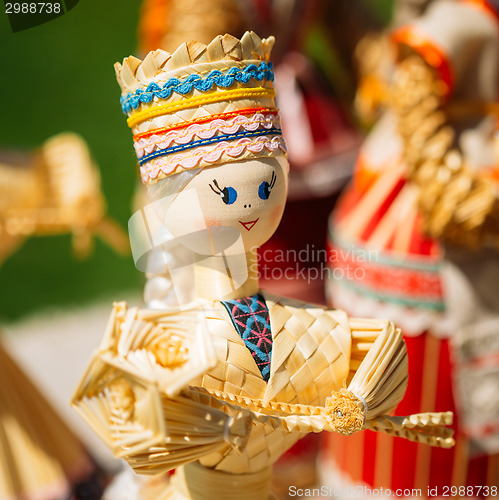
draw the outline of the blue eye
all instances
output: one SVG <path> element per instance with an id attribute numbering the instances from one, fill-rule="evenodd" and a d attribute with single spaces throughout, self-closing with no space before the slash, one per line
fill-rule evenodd
<path id="1" fill-rule="evenodd" d="M 270 184 L 266 181 L 265 181 L 261 183 L 259 187 L 258 192 L 259 197 L 263 200 L 267 200 L 270 196 L 271 188 Z"/>
<path id="2" fill-rule="evenodd" d="M 222 200 L 225 204 L 230 205 L 234 203 L 236 201 L 237 197 L 237 192 L 234 188 L 230 187 L 225 187 L 225 188 L 221 190 L 220 195 L 222 199 Z"/>
<path id="3" fill-rule="evenodd" d="M 237 197 L 237 191 L 232 187 L 226 187 L 221 189 L 216 179 L 213 179 L 213 185 L 209 183 L 209 186 L 214 193 L 220 196 L 222 200 L 225 204 L 230 205 L 236 201 Z"/>
<path id="4" fill-rule="evenodd" d="M 258 193 L 259 197 L 263 200 L 267 200 L 269 198 L 271 191 L 273 188 L 276 182 L 276 176 L 274 172 L 272 172 L 270 183 L 266 181 L 262 182 L 259 187 L 258 189 Z"/>

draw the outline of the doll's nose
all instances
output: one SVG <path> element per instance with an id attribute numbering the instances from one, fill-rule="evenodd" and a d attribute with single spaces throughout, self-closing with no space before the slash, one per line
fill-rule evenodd
<path id="1" fill-rule="evenodd" d="M 244 208 L 251 208 L 251 204 L 244 204 Z"/>

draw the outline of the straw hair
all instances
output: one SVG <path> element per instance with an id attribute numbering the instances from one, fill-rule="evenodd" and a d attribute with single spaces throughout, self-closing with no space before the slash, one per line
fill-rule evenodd
<path id="1" fill-rule="evenodd" d="M 452 116 L 482 116 L 486 114 L 497 114 L 497 106 L 483 102 L 471 102 L 445 106 L 445 91 L 434 69 L 429 66 L 418 56 L 410 56 L 398 66 L 392 95 L 394 108 L 399 119 L 399 130 L 404 142 L 404 159 L 409 169 L 410 178 L 420 187 L 419 206 L 425 218 L 425 231 L 432 236 L 467 246 L 476 247 L 486 244 L 498 245 L 499 213 L 499 202 L 495 182 L 492 178 L 481 175 L 468 164 L 460 151 L 455 148 L 455 132 L 449 123 Z"/>
<path id="2" fill-rule="evenodd" d="M 348 320 L 345 314 L 274 297 L 267 296 L 273 333 L 273 358 L 269 385 L 265 383 L 249 351 L 228 320 L 226 310 L 218 303 L 208 303 L 205 310 L 194 309 L 178 313 L 130 309 L 123 303 L 116 304 L 103 341 L 74 395 L 72 403 L 79 413 L 118 456 L 124 458 L 138 473 L 149 474 L 171 469 L 198 460 L 203 466 L 235 474 L 256 472 L 270 466 L 279 456 L 305 433 L 329 431 L 347 435 L 368 428 L 441 447 L 452 447 L 451 430 L 444 427 L 451 422 L 451 414 L 429 414 L 400 418 L 386 416 L 402 398 L 407 384 L 407 354 L 401 333 L 390 322 L 377 320 Z M 200 331 L 197 325 L 202 317 L 206 317 L 206 330 Z"/>

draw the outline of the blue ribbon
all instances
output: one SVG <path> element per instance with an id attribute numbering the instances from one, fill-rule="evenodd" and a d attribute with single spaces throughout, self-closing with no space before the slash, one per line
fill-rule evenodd
<path id="1" fill-rule="evenodd" d="M 145 156 L 138 160 L 140 165 L 141 165 L 157 157 L 164 156 L 173 153 L 195 148 L 199 146 L 207 145 L 219 142 L 233 140 L 245 137 L 250 137 L 266 135 L 282 135 L 282 131 L 279 129 L 274 128 L 270 129 L 262 129 L 254 131 L 242 131 L 232 134 L 226 134 L 206 139 L 201 139 L 185 144 L 173 146 L 165 149 L 156 151 Z"/>
<path id="2" fill-rule="evenodd" d="M 274 79 L 273 66 L 271 62 L 267 63 L 263 62 L 259 66 L 251 64 L 241 69 L 237 67 L 233 67 L 224 73 L 219 70 L 213 70 L 204 78 L 196 74 L 192 74 L 182 81 L 176 78 L 171 78 L 161 86 L 154 82 L 150 83 L 146 89 L 138 89 L 133 93 L 129 93 L 125 96 L 121 96 L 120 101 L 122 109 L 125 114 L 135 109 L 142 103 L 148 103 L 152 101 L 154 97 L 165 99 L 169 98 L 174 92 L 184 95 L 188 94 L 194 89 L 204 92 L 211 90 L 215 86 L 226 88 L 229 87 L 235 82 L 246 84 L 252 79 L 259 81 L 267 80 L 272 82 Z"/>

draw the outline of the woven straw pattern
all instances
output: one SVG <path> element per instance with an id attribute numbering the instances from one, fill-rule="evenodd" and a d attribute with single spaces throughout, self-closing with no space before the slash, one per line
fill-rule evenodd
<path id="1" fill-rule="evenodd" d="M 216 305 L 217 323 L 210 325 L 210 332 L 220 331 L 227 341 L 227 363 L 219 362 L 216 368 L 203 377 L 200 386 L 208 389 L 270 401 L 315 405 L 323 405 L 332 391 L 340 389 L 347 374 L 350 340 L 346 316 L 340 312 L 328 311 L 320 308 L 308 307 L 294 301 L 267 296 L 273 339 L 273 356 L 269 384 L 265 384 L 249 351 L 232 326 L 225 310 L 220 305 Z M 274 463 L 281 454 L 303 435 L 295 432 L 291 434 L 280 425 L 275 429 L 270 425 L 258 422 L 253 428 L 245 453 L 240 455 L 232 451 L 208 456 L 200 461 L 203 465 L 233 473 L 254 472 Z M 258 386 L 246 385 L 241 377 L 241 371 L 251 373 L 250 381 L 258 380 Z M 311 432 L 303 426 L 303 431 Z"/>
<path id="2" fill-rule="evenodd" d="M 452 414 L 428 414 L 405 417 L 387 417 L 384 413 L 395 407 L 404 394 L 407 378 L 407 354 L 401 333 L 391 322 L 372 320 L 349 320 L 346 314 L 266 295 L 273 338 L 272 360 L 269 383 L 265 383 L 251 354 L 231 323 L 226 309 L 218 302 L 207 302 L 204 307 L 181 312 L 170 312 L 130 309 L 123 303 L 115 305 L 102 343 L 75 393 L 72 405 L 119 457 L 124 458 L 140 474 L 152 474 L 177 467 L 176 474 L 161 499 L 219 499 L 225 482 L 242 490 L 241 497 L 267 500 L 271 466 L 280 455 L 306 433 L 326 430 L 347 434 L 367 428 L 442 447 L 453 446 L 452 430 L 444 428 L 451 422 Z M 347 378 L 351 380 L 346 391 Z"/>
<path id="3" fill-rule="evenodd" d="M 244 453 L 239 453 L 221 437 L 215 444 L 216 452 L 209 453 L 208 445 L 184 454 L 177 452 L 169 457 L 164 446 L 165 432 L 172 436 L 172 425 L 164 426 L 157 416 L 163 414 L 160 392 L 168 389 L 168 398 L 176 398 L 178 391 L 187 384 L 253 398 L 304 404 L 323 404 L 333 391 L 340 389 L 348 373 L 350 339 L 346 315 L 287 301 L 268 300 L 271 324 L 274 334 L 273 361 L 269 386 L 264 382 L 252 356 L 233 327 L 223 306 L 216 302 L 205 314 L 217 362 L 211 369 L 209 362 L 203 362 L 203 348 L 190 333 L 199 319 L 197 310 L 171 314 L 148 311 L 128 310 L 122 305 L 115 306 L 106 335 L 96 356 L 90 365 L 75 395 L 74 401 L 80 414 L 116 453 L 126 457 L 133 467 L 142 472 L 172 468 L 205 455 L 200 462 L 204 465 L 233 473 L 255 472 L 269 466 L 289 447 L 301 437 L 301 433 L 290 433 L 278 422 L 274 426 L 255 421 Z M 173 335 L 185 344 L 191 361 L 170 371 L 158 362 L 158 342 L 167 340 Z M 221 406 L 213 407 L 213 420 L 220 421 Z M 145 452 L 149 446 L 156 451 L 154 460 Z M 222 407 L 229 414 L 242 410 L 228 410 L 231 405 Z M 133 398 L 126 387 L 133 388 Z M 138 408 L 148 408 L 143 415 Z M 185 421 L 190 411 L 182 413 Z M 134 410 L 129 409 L 133 400 Z"/>
<path id="4" fill-rule="evenodd" d="M 307 432 L 333 431 L 349 434 L 366 426 L 440 446 L 452 446 L 451 431 L 435 426 L 448 421 L 438 420 L 439 415 L 386 420 L 385 414 L 397 405 L 404 393 L 407 375 L 407 355 L 401 333 L 390 322 L 373 320 L 349 320 L 344 313 L 320 308 L 285 299 L 267 296 L 273 339 L 273 354 L 269 384 L 265 383 L 250 352 L 231 324 L 227 311 L 219 302 L 207 303 L 205 308 L 171 313 L 126 308 L 126 304 L 116 304 L 105 336 L 73 399 L 76 409 L 118 456 L 125 458 L 137 472 L 148 474 L 170 469 L 198 460 L 206 468 L 234 474 L 254 473 L 269 468 L 281 454 Z M 199 331 L 200 323 L 206 326 L 204 333 Z M 348 391 L 343 388 L 351 377 Z"/>
<path id="5" fill-rule="evenodd" d="M 452 438 L 453 431 L 446 426 L 452 425 L 453 419 L 452 411 L 443 413 L 434 413 L 414 414 L 408 417 L 391 417 L 387 416 L 378 418 L 370 422 L 365 427 L 371 430 L 383 432 L 394 436 L 401 437 L 416 442 L 423 443 L 438 447 L 449 448 L 455 444 Z"/>
<path id="6" fill-rule="evenodd" d="M 411 56 L 403 61 L 397 69 L 393 95 L 393 103 L 399 119 L 399 130 L 404 142 L 404 158 L 409 168 L 410 177 L 420 187 L 419 206 L 425 218 L 425 229 L 429 235 L 465 245 L 476 247 L 488 241 L 498 245 L 499 211 L 499 201 L 497 195 L 497 189 L 492 179 L 481 177 L 467 164 L 460 151 L 455 149 L 455 133 L 449 123 L 449 114 L 452 108 L 446 110 L 444 106 L 444 90 L 434 71 L 419 56 Z M 484 114 L 487 110 L 477 107 L 472 113 Z"/>

